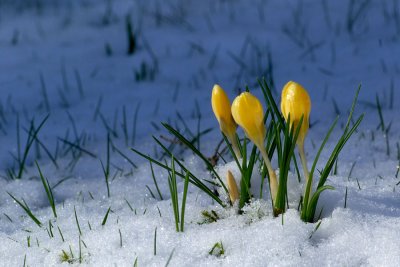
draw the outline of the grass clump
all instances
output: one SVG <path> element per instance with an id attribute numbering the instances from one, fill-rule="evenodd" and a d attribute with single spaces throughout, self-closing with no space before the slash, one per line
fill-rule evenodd
<path id="1" fill-rule="evenodd" d="M 44 188 L 50 205 L 51 206 L 54 217 L 57 218 L 56 208 L 55 205 L 55 201 L 53 193 L 52 188 L 49 183 L 49 181 L 45 178 L 44 177 L 39 166 L 37 162 L 35 162 L 38 170 L 39 172 L 40 178 L 42 182 Z"/>
<path id="2" fill-rule="evenodd" d="M 351 127 L 350 124 L 352 122 L 355 106 L 361 87 L 360 85 L 356 92 L 349 115 L 347 121 L 346 125 L 343 132 L 336 145 L 331 153 L 329 158 L 324 167 L 320 173 L 320 176 L 315 192 L 311 193 L 312 189 L 312 185 L 313 175 L 320 155 L 323 150 L 325 145 L 337 123 L 338 118 L 335 119 L 327 133 L 322 143 L 314 160 L 306 187 L 304 196 L 303 200 L 303 204 L 301 212 L 301 218 L 305 221 L 309 222 L 313 222 L 315 218 L 315 214 L 318 201 L 320 194 L 325 190 L 333 190 L 333 187 L 325 184 L 328 177 L 334 165 L 337 160 L 340 153 L 346 143 L 356 130 L 360 124 L 363 119 L 364 114 L 360 115 Z"/>
<path id="3" fill-rule="evenodd" d="M 203 221 L 198 224 L 208 224 L 216 222 L 220 219 L 219 215 L 213 210 L 210 211 L 204 210 L 201 212 L 202 218 L 203 216 Z"/>
<path id="4" fill-rule="evenodd" d="M 187 193 L 188 189 L 189 177 L 188 173 L 186 173 L 184 183 L 184 188 L 181 207 L 181 211 L 179 213 L 179 207 L 178 194 L 176 177 L 176 173 L 174 161 L 174 158 L 172 158 L 171 169 L 173 170 L 169 173 L 169 177 L 168 180 L 171 197 L 171 201 L 173 209 L 176 229 L 177 232 L 183 232 L 184 230 L 184 221 L 185 213 L 186 201 Z"/>
<path id="5" fill-rule="evenodd" d="M 74 257 L 72 253 L 73 252 L 69 253 L 64 250 L 63 249 L 59 257 L 60 258 L 60 262 L 63 263 L 73 264 L 77 262 L 77 261 Z"/>
<path id="6" fill-rule="evenodd" d="M 225 253 L 225 251 L 222 241 L 218 242 L 216 242 L 213 246 L 208 253 L 210 255 L 218 257 L 222 257 Z"/>
<path id="7" fill-rule="evenodd" d="M 61 263 L 76 264 L 80 264 L 84 262 L 84 257 L 82 253 L 82 248 L 81 243 L 83 242 L 79 237 L 79 248 L 78 255 L 74 255 L 74 254 L 70 245 L 69 247 L 69 251 L 62 250 L 59 256 L 59 259 Z"/>
<path id="8" fill-rule="evenodd" d="M 17 129 L 16 127 L 17 135 L 16 133 L 17 139 L 17 155 L 13 157 L 15 160 L 18 167 L 17 170 L 11 169 L 8 170 L 7 173 L 10 179 L 21 179 L 26 169 L 26 165 L 28 160 L 28 156 L 30 152 L 32 147 L 36 140 L 40 144 L 42 143 L 38 141 L 38 135 L 40 131 L 49 117 L 48 115 L 39 123 L 38 127 L 35 127 L 34 120 L 31 120 L 29 129 L 24 129 L 27 133 L 27 139 L 24 147 L 22 148 L 21 144 L 20 135 L 20 127 L 19 116 L 17 116 Z"/>

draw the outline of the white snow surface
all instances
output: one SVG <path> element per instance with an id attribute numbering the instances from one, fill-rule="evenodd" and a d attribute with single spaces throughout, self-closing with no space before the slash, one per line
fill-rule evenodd
<path id="1" fill-rule="evenodd" d="M 0 266 L 133 266 L 137 259 L 137 266 L 222 266 L 400 266 L 400 177 L 395 176 L 399 163 L 400 39 L 400 3 L 395 0 L 348 1 L 186 0 L 89 0 L 75 1 L 59 0 L 0 1 L 0 258 Z M 342 130 L 356 89 L 362 85 L 355 116 L 365 113 L 364 120 L 339 157 L 337 174 L 329 177 L 327 183 L 336 189 L 322 193 L 319 205 L 323 210 L 321 224 L 301 222 L 297 208 L 303 186 L 292 172 L 289 178 L 289 211 L 274 219 L 266 189 L 263 199 L 258 199 L 260 179 L 258 172 L 253 174 L 254 199 L 241 216 L 236 213 L 235 208 L 222 208 L 193 185 L 189 185 L 184 233 L 176 233 L 166 172 L 155 166 L 154 171 L 164 200 L 159 199 L 148 163 L 128 149 L 133 147 L 147 154 L 161 156 L 161 151 L 150 136 L 158 136 L 167 146 L 172 138 L 159 122 L 168 122 L 184 130 L 183 120 L 193 133 L 211 128 L 210 132 L 201 137 L 201 151 L 211 156 L 222 137 L 211 109 L 210 95 L 213 84 L 218 83 L 226 90 L 231 100 L 248 85 L 253 93 L 262 97 L 256 79 L 263 76 L 273 80 L 277 102 L 282 86 L 289 80 L 297 81 L 307 88 L 312 100 L 311 127 L 305 143 L 309 167 L 327 130 L 339 111 L 340 120 L 317 166 L 322 167 Z M 22 157 L 31 121 L 37 127 L 47 114 L 51 114 L 37 136 L 42 146 L 36 141 L 29 152 L 21 179 L 9 179 L 10 170 L 19 171 L 18 158 Z M 202 161 L 179 147 L 175 151 L 199 178 L 212 179 Z M 136 169 L 116 151 L 111 150 L 110 193 L 109 199 L 101 163 L 106 163 L 108 131 L 113 145 L 136 164 Z M 35 164 L 36 159 L 53 190 L 58 217 L 54 218 Z M 38 227 L 6 192 L 26 202 L 44 226 Z M 129 56 L 126 26 L 128 15 L 136 36 L 136 52 Z M 239 175 L 234 163 L 220 160 L 217 169 L 223 178 L 228 169 Z M 221 219 L 213 223 L 203 223 L 203 210 L 216 212 Z M 226 253 L 220 257 L 208 254 L 215 242 L 222 242 Z M 376 102 L 378 96 L 387 132 L 381 132 Z M 79 151 L 66 143 L 75 143 L 77 139 L 85 150 L 75 163 L 74 158 Z M 70 263 L 60 260 L 64 251 L 75 255 Z M 144 63 L 148 69 L 143 81 L 136 78 Z M 43 146 L 58 157 L 55 166 Z M 184 181 L 178 180 L 178 187 L 181 201 Z M 109 207 L 110 211 L 105 225 L 101 225 Z M 156 68 L 154 77 L 149 73 Z M 126 123 L 127 138 L 123 130 Z M 154 199 L 147 187 L 156 195 Z M 274 157 L 272 164 L 278 166 Z"/>

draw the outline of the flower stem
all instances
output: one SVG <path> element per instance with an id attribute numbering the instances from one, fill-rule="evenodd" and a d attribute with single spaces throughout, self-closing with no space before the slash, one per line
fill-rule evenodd
<path id="1" fill-rule="evenodd" d="M 228 138 L 229 140 L 232 145 L 233 150 L 238 160 L 239 159 L 242 157 L 241 154 L 238 143 L 238 139 L 237 139 L 235 134 L 231 136 L 228 136 Z"/>
<path id="2" fill-rule="evenodd" d="M 258 146 L 259 149 L 263 158 L 265 164 L 268 170 L 270 181 L 269 180 L 270 185 L 270 189 L 271 193 L 272 201 L 275 202 L 278 190 L 278 183 L 277 178 L 275 172 L 272 167 L 271 163 L 265 150 L 263 146 Z"/>
<path id="3" fill-rule="evenodd" d="M 297 144 L 301 160 L 303 170 L 306 183 L 308 180 L 310 175 L 308 170 L 306 156 L 305 158 L 304 146 L 304 142 L 302 142 Z"/>
<path id="4" fill-rule="evenodd" d="M 300 156 L 303 168 L 303 170 L 305 178 L 304 197 L 304 199 L 306 199 L 308 203 L 303 204 L 308 206 L 309 200 L 310 202 L 310 197 L 309 197 L 312 190 L 312 181 L 313 177 L 310 177 L 310 175 L 307 167 L 307 163 L 304 150 L 304 142 L 296 144 L 298 145 L 298 147 Z M 309 190 L 307 190 L 308 184 L 309 181 L 311 185 L 311 186 Z M 311 179 L 310 180 L 310 181 L 307 180 Z"/>

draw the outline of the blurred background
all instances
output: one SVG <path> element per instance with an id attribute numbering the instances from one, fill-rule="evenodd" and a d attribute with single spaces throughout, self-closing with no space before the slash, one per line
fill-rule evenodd
<path id="1" fill-rule="evenodd" d="M 40 140 L 54 156 L 62 148 L 67 149 L 73 144 L 85 147 L 93 154 L 103 153 L 107 134 L 122 147 L 141 146 L 150 151 L 151 134 L 162 135 L 159 122 L 167 121 L 181 128 L 203 130 L 212 128 L 209 139 L 220 138 L 210 105 L 210 94 L 213 84 L 218 83 L 228 92 L 231 100 L 247 86 L 260 97 L 257 79 L 265 76 L 278 102 L 282 86 L 289 80 L 297 81 L 309 90 L 313 103 L 311 122 L 318 129 L 315 138 L 319 139 L 318 124 L 327 126 L 336 116 L 347 112 L 357 87 L 361 84 L 360 111 L 366 111 L 367 115 L 362 127 L 369 129 L 379 128 L 380 122 L 377 109 L 378 101 L 385 116 L 387 126 L 399 113 L 399 41 L 400 33 L 399 0 L 326 1 L 210 0 L 201 1 L 177 0 L 162 1 L 152 0 L 0 0 L 0 144 L 3 149 L 0 155 L 1 170 L 16 168 L 16 158 L 22 149 L 20 145 L 29 135 L 29 124 L 37 126 L 50 114 L 39 134 Z M 35 141 L 36 156 L 47 158 L 44 148 Z M 393 125 L 391 131 L 398 140 L 397 125 Z"/>

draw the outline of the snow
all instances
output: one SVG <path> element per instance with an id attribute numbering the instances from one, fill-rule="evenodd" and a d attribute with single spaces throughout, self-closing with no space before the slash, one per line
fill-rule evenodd
<path id="1" fill-rule="evenodd" d="M 350 2 L 357 2 L 356 11 L 361 1 L 269 1 L 259 0 L 211 1 L 157 0 L 71 1 L 66 0 L 0 1 L 0 175 L 0 266 L 38 266 L 69 266 L 60 260 L 63 252 L 74 254 L 72 266 L 132 266 L 137 258 L 138 266 L 164 266 L 170 257 L 169 266 L 396 266 L 400 264 L 400 223 L 399 178 L 395 177 L 399 162 L 400 125 L 398 121 L 400 96 L 399 33 L 399 5 L 396 0 L 367 1 L 350 34 L 348 30 Z M 201 114 L 200 130 L 214 129 L 201 138 L 201 150 L 211 157 L 221 137 L 210 103 L 211 87 L 217 82 L 226 90 L 231 100 L 247 85 L 258 96 L 262 97 L 255 80 L 263 75 L 274 80 L 277 101 L 282 87 L 288 80 L 298 81 L 307 89 L 312 99 L 311 128 L 305 141 L 309 167 L 328 128 L 336 116 L 334 102 L 342 116 L 316 168 L 322 168 L 340 133 L 357 87 L 362 84 L 356 116 L 365 113 L 363 123 L 340 154 L 337 174 L 329 176 L 328 183 L 337 189 L 321 194 L 320 207 L 324 207 L 321 225 L 301 222 L 297 208 L 302 188 L 293 172 L 289 178 L 289 210 L 282 216 L 274 219 L 267 191 L 262 199 L 254 199 L 242 215 L 236 214 L 234 207 L 224 209 L 195 187 L 189 185 L 184 233 L 176 233 L 166 172 L 154 165 L 155 176 L 164 200 L 159 199 L 151 175 L 149 163 L 134 154 L 129 147 L 154 155 L 155 145 L 152 134 L 167 144 L 170 137 L 159 123 L 166 121 L 183 128 L 180 115 L 193 132 L 197 132 L 199 110 Z M 68 151 L 62 139 L 72 142 L 80 138 L 82 146 L 96 157 L 83 153 L 75 165 L 71 165 L 72 152 L 58 153 L 57 169 L 43 149 L 33 144 L 22 179 L 11 180 L 6 176 L 9 169 L 19 170 L 15 158 L 18 154 L 17 122 L 18 118 L 22 154 L 31 120 L 37 127 L 47 114 L 51 114 L 38 135 L 39 139 L 54 156 L 56 150 Z M 107 128 L 113 129 L 112 144 L 137 165 L 136 169 L 116 151 L 111 151 L 110 199 L 108 198 L 101 162 L 106 163 Z M 62 180 L 54 189 L 58 218 L 54 218 L 35 165 L 35 159 L 52 187 Z M 182 153 L 185 162 L 196 175 L 206 179 L 211 177 L 200 160 L 186 151 Z M 126 20 L 128 13 L 137 36 L 137 52 L 127 56 Z M 37 226 L 7 193 L 24 200 L 44 226 Z M 159 68 L 153 79 L 136 80 L 135 75 L 144 61 L 148 68 Z M 386 152 L 386 137 L 379 127 L 380 121 L 376 105 L 376 95 L 380 100 L 389 142 L 390 154 Z M 238 180 L 239 174 L 234 162 L 219 162 L 217 169 L 223 178 L 229 168 Z M 222 242 L 226 253 L 220 257 L 208 255 L 215 242 Z M 216 223 L 204 223 L 203 210 L 216 212 L 220 218 Z M 255 172 L 252 179 L 254 197 L 258 196 L 259 173 Z M 127 138 L 123 132 L 123 111 L 126 110 Z M 178 188 L 180 204 L 184 183 L 179 180 Z M 272 76 L 266 70 L 269 62 L 273 67 Z M 80 243 L 83 263 L 78 263 Z M 109 207 L 110 212 L 104 226 L 103 220 Z M 157 196 L 154 200 L 146 186 Z M 111 56 L 106 53 L 107 45 L 111 50 Z M 80 237 L 76 217 L 82 232 Z"/>

